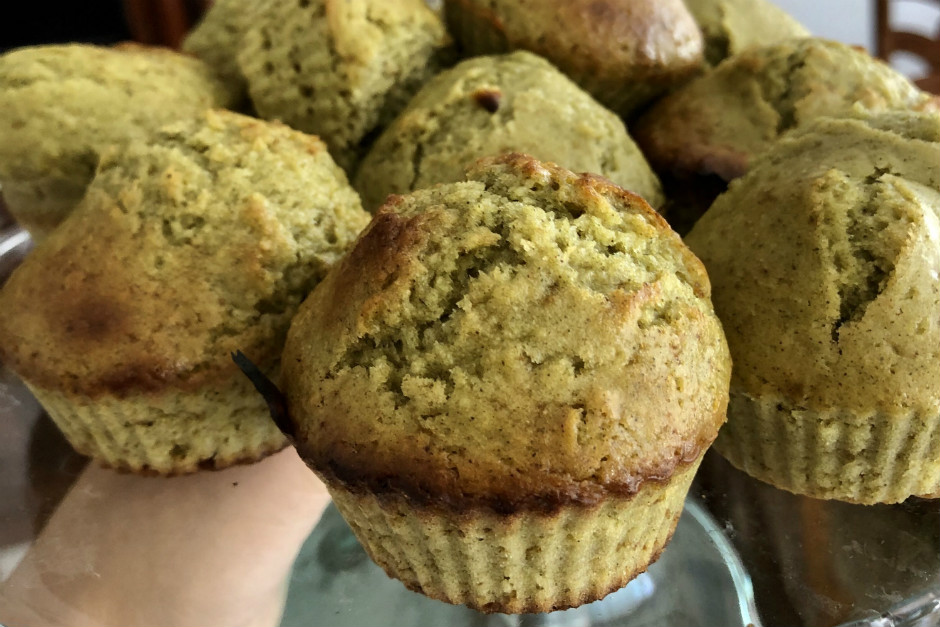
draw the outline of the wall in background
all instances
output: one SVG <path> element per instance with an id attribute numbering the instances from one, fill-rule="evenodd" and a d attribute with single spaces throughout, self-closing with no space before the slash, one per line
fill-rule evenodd
<path id="1" fill-rule="evenodd" d="M 875 47 L 875 0 L 771 0 L 806 26 L 815 35 L 855 45 L 860 45 L 873 52 Z M 940 30 L 940 15 L 935 7 L 916 0 L 898 0 L 892 3 L 892 21 L 896 26 L 910 31 L 932 36 Z M 914 77 L 922 76 L 926 71 L 926 66 L 921 60 L 904 55 L 899 55 L 891 61 L 899 71 Z"/>
<path id="2" fill-rule="evenodd" d="M 873 50 L 875 41 L 874 30 L 874 0 L 771 0 L 803 24 L 815 35 L 855 45 L 861 45 L 869 50 Z"/>

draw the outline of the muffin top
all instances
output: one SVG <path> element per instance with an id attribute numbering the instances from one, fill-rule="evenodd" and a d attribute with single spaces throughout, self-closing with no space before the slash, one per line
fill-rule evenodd
<path id="1" fill-rule="evenodd" d="M 700 263 L 645 201 L 597 176 L 578 175 L 520 154 L 484 159 L 461 181 L 389 199 L 351 250 L 308 298 L 292 324 L 282 361 L 285 387 L 298 450 L 315 471 L 354 490 L 398 492 L 428 504 L 484 505 L 506 513 L 523 508 L 553 508 L 564 503 L 592 503 L 609 493 L 632 495 L 644 481 L 667 481 L 678 466 L 692 462 L 711 443 L 725 418 L 730 364 L 721 329 L 710 304 L 708 280 Z"/>
<path id="2" fill-rule="evenodd" d="M 800 37 L 807 37 L 811 34 L 806 28 L 783 10 L 768 0 L 683 0 L 702 30 L 705 37 L 705 60 L 712 65 L 716 65 L 726 58 L 753 46 L 766 46 L 783 40 Z"/>
<path id="3" fill-rule="evenodd" d="M 607 106 L 624 115 L 668 88 L 686 79 L 701 68 L 703 56 L 703 36 L 682 0 L 572 0 L 557 3 L 538 0 L 445 0 L 445 11 L 449 26 L 466 52 L 472 55 L 499 53 L 517 49 L 526 49 L 547 58 Z"/>
<path id="4" fill-rule="evenodd" d="M 248 82 L 249 94 L 260 117 L 280 120 L 297 129 L 318 135 L 326 142 L 338 163 L 350 170 L 358 157 L 359 143 L 367 133 L 393 117 L 436 68 L 436 55 L 449 44 L 441 19 L 421 0 L 270 0 L 254 18 L 252 26 L 244 35 L 237 59 L 240 68 Z"/>
<path id="5" fill-rule="evenodd" d="M 685 240 L 702 259 L 713 282 L 715 308 L 723 323 L 734 360 L 733 388 L 756 398 L 783 398 L 794 407 L 816 411 L 835 408 L 864 412 L 940 411 L 940 283 L 937 279 L 940 256 L 940 114 L 893 111 L 870 119 L 819 119 L 775 145 L 709 209 Z"/>
<path id="6" fill-rule="evenodd" d="M 728 181 L 744 173 L 751 159 L 786 132 L 799 127 L 820 116 L 837 116 L 913 108 L 937 108 L 937 102 L 928 94 L 919 90 L 898 72 L 863 51 L 844 44 L 813 38 L 802 38 L 762 48 L 751 48 L 723 62 L 717 68 L 659 101 L 630 129 L 655 168 L 688 174 L 715 174 Z"/>
<path id="7" fill-rule="evenodd" d="M 214 69 L 218 76 L 226 82 L 234 92 L 243 93 L 247 90 L 245 80 L 237 63 L 237 55 L 243 35 L 252 25 L 254 18 L 254 9 L 259 5 L 252 0 L 214 0 L 200 21 L 187 36 L 181 45 L 183 50 L 200 58 Z"/>
<path id="8" fill-rule="evenodd" d="M 367 209 L 376 209 L 390 193 L 403 193 L 438 183 L 463 181 L 465 169 L 479 158 L 509 152 L 528 153 L 542 160 L 556 162 L 573 171 L 599 173 L 617 184 L 644 197 L 656 208 L 664 202 L 659 182 L 618 117 L 606 109 L 546 61 L 530 53 L 521 51 L 510 54 L 470 59 L 435 77 L 417 94 L 402 114 L 386 129 L 363 160 L 354 181 Z"/>
<path id="9" fill-rule="evenodd" d="M 209 112 L 200 117 L 168 125 L 145 141 L 106 152 L 84 199 L 70 216 L 25 259 L 0 292 L 0 308 L 7 313 L 0 321 L 0 358 L 29 383 L 92 397 L 154 391 L 170 387 L 191 390 L 235 372 L 229 352 L 240 349 L 264 366 L 276 364 L 289 321 L 299 303 L 369 220 L 340 169 L 332 162 L 322 142 L 276 123 L 267 123 L 224 111 Z"/>
<path id="10" fill-rule="evenodd" d="M 31 179 L 53 175 L 74 176 L 91 181 L 100 151 L 111 144 L 141 137 L 176 119 L 200 114 L 205 108 L 230 106 L 234 97 L 202 61 L 165 49 L 126 44 L 113 48 L 76 44 L 22 47 L 0 56 L 0 178 Z"/>

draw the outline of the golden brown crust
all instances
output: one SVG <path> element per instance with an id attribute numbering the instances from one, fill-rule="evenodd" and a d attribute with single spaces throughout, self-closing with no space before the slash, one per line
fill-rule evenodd
<path id="1" fill-rule="evenodd" d="M 355 195 L 319 140 L 279 125 L 220 111 L 163 128 L 147 145 L 133 144 L 106 155 L 81 205 L 13 274 L 0 293 L 3 311 L 15 313 L 0 320 L 0 358 L 31 385 L 88 398 L 149 393 L 170 389 L 189 392 L 224 383 L 241 376 L 228 355 L 241 349 L 267 370 L 275 369 L 288 323 L 297 305 L 368 220 Z"/>
<path id="2" fill-rule="evenodd" d="M 566 502 L 593 503 L 609 494 L 630 495 L 648 481 L 665 481 L 709 446 L 724 418 L 730 368 L 723 336 L 708 300 L 709 286 L 703 267 L 665 223 L 642 199 L 597 176 L 576 174 L 521 154 L 482 161 L 465 183 L 440 186 L 393 199 L 378 214 L 347 257 L 323 280 L 294 320 L 282 362 L 289 409 L 297 428 L 297 449 L 323 478 L 377 494 L 404 493 L 416 501 L 464 506 L 482 504 L 500 511 L 555 508 Z"/>
<path id="3" fill-rule="evenodd" d="M 661 91 L 684 80 L 702 68 L 704 43 L 701 32 L 685 5 L 678 0 L 577 0 L 560 3 L 535 2 L 523 0 L 499 0 L 492 2 L 477 0 L 448 0 L 446 4 L 448 22 L 469 53 L 474 55 L 524 49 L 546 57 L 605 104 L 624 114 Z"/>
<path id="4" fill-rule="evenodd" d="M 528 512 L 548 514 L 556 513 L 566 506 L 595 506 L 609 496 L 624 498 L 632 497 L 643 487 L 652 484 L 666 486 L 674 475 L 697 464 L 711 442 L 695 442 L 677 459 L 670 460 L 658 468 L 633 472 L 628 481 L 601 485 L 595 483 L 564 481 L 552 476 L 511 477 L 497 494 L 485 495 L 468 493 L 450 481 L 448 475 L 429 472 L 418 478 L 418 472 L 427 471 L 427 467 L 402 468 L 395 474 L 378 475 L 374 468 L 342 466 L 329 460 L 326 467 L 313 462 L 316 453 L 301 443 L 295 443 L 298 452 L 325 483 L 341 487 L 352 495 L 376 495 L 380 500 L 405 495 L 414 505 L 431 510 L 438 509 L 449 512 L 470 511 L 481 507 L 506 517 Z"/>
<path id="5" fill-rule="evenodd" d="M 21 377 L 40 387 L 96 396 L 106 391 L 122 395 L 133 389 L 148 393 L 170 384 L 182 384 L 187 378 L 181 370 L 185 366 L 159 351 L 145 350 L 134 351 L 134 356 L 117 354 L 120 364 L 119 370 L 110 370 L 90 379 L 79 380 L 76 375 L 65 375 L 44 358 L 57 352 L 77 358 L 83 354 L 92 359 L 100 346 L 113 345 L 134 335 L 141 322 L 132 305 L 132 291 L 110 289 L 107 284 L 123 274 L 124 260 L 115 260 L 109 253 L 110 238 L 104 237 L 99 239 L 74 240 L 46 251 L 42 265 L 30 264 L 13 275 L 3 291 L 3 301 L 29 313 L 29 320 L 10 320 L 0 326 L 0 359 Z M 206 383 L 207 374 L 203 372 L 188 381 L 191 389 Z M 99 259 L 92 269 L 83 267 L 86 259 Z M 89 370 L 89 365 L 80 362 L 70 368 Z M 47 334 L 44 339 L 39 337 L 40 331 Z M 48 272 L 46 268 L 55 268 L 57 272 Z"/>
<path id="6" fill-rule="evenodd" d="M 520 48 L 527 49 L 550 59 L 576 48 L 578 53 L 562 60 L 559 65 L 576 69 L 580 72 L 600 72 L 643 77 L 685 72 L 699 68 L 701 64 L 701 35 L 694 21 L 681 2 L 657 0 L 577 0 L 561 3 L 547 3 L 522 1 L 486 3 L 475 0 L 447 0 L 448 5 L 458 5 L 458 16 L 471 15 L 504 38 L 507 47 L 497 52 Z M 564 23 L 564 29 L 548 27 Z"/>

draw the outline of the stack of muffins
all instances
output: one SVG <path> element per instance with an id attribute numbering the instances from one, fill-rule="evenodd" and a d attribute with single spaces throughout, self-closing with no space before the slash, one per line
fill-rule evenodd
<path id="1" fill-rule="evenodd" d="M 765 0 L 574 0 L 553 4 L 513 0 L 447 0 L 440 14 L 420 0 L 223 1 L 217 2 L 183 45 L 188 55 L 136 47 L 44 46 L 0 55 L 0 184 L 15 216 L 41 242 L 0 292 L 0 358 L 23 378 L 77 450 L 117 469 L 169 475 L 254 461 L 291 442 L 321 479 L 373 559 L 412 590 L 486 611 L 539 612 L 585 604 L 623 586 L 655 560 L 674 531 L 690 481 L 710 444 L 749 474 L 793 492 L 866 504 L 940 494 L 940 325 L 940 116 L 936 102 L 885 65 L 848 46 L 816 39 Z M 229 358 L 241 350 L 284 392 L 287 416 L 277 428 L 259 397 Z"/>

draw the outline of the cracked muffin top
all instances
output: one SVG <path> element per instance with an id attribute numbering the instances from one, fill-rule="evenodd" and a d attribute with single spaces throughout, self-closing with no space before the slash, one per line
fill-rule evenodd
<path id="1" fill-rule="evenodd" d="M 252 27 L 243 35 L 237 59 L 238 65 L 247 82 L 252 103 L 260 117 L 279 120 L 299 130 L 317 135 L 325 141 L 337 162 L 349 172 L 359 157 L 360 142 L 370 131 L 389 122 L 437 68 L 439 55 L 449 46 L 449 40 L 441 19 L 421 0 L 268 0 L 263 10 L 253 16 Z"/>
<path id="2" fill-rule="evenodd" d="M 509 152 L 527 153 L 541 160 L 555 162 L 575 172 L 592 172 L 605 176 L 618 185 L 641 195 L 657 209 L 664 200 L 658 180 L 617 116 L 606 109 L 544 59 L 524 51 L 510 54 L 470 59 L 432 79 L 378 139 L 360 165 L 354 183 L 367 209 L 374 210 L 392 193 L 400 194 L 439 183 L 463 181 L 465 169 L 479 158 Z"/>
<path id="3" fill-rule="evenodd" d="M 729 188 L 695 226 L 685 241 L 703 260 L 713 283 L 715 308 L 724 325 L 734 361 L 733 388 L 755 398 L 782 395 L 799 408 L 817 411 L 835 407 L 861 412 L 879 410 L 892 415 L 913 409 L 935 416 L 940 409 L 940 331 L 937 321 L 940 299 L 940 114 L 892 111 L 869 119 L 818 119 L 802 131 L 783 139 L 756 161 L 750 171 Z"/>
<path id="4" fill-rule="evenodd" d="M 0 309 L 11 314 L 0 317 L 0 341 L 3 362 L 32 384 L 90 396 L 127 394 L 173 387 L 187 391 L 237 372 L 228 355 L 240 349 L 267 368 L 276 365 L 289 322 L 298 305 L 369 220 L 355 194 L 319 139 L 286 128 L 225 111 L 209 111 L 199 118 L 168 125 L 148 140 L 106 152 L 83 201 L 61 226 L 29 255 L 0 291 Z"/>
<path id="5" fill-rule="evenodd" d="M 800 127 L 820 116 L 856 115 L 890 110 L 938 108 L 937 99 L 913 86 L 906 77 L 863 51 L 844 44 L 813 38 L 792 40 L 772 46 L 749 49 L 725 61 L 712 71 L 667 96 L 653 106 L 630 130 L 654 168 L 682 175 L 715 174 L 727 181 L 743 175 L 752 159 L 786 132 Z"/>
<path id="6" fill-rule="evenodd" d="M 480 160 L 464 182 L 441 185 L 388 200 L 352 249 L 307 299 L 291 326 L 283 358 L 284 382 L 298 450 L 315 471 L 354 490 L 402 492 L 425 503 L 485 504 L 501 511 L 571 502 L 592 503 L 606 494 L 632 495 L 644 481 L 666 480 L 679 466 L 693 462 L 713 440 L 725 418 L 730 367 L 725 341 L 709 300 L 709 282 L 700 263 L 645 201 L 597 176 L 579 175 L 520 154 Z"/>

